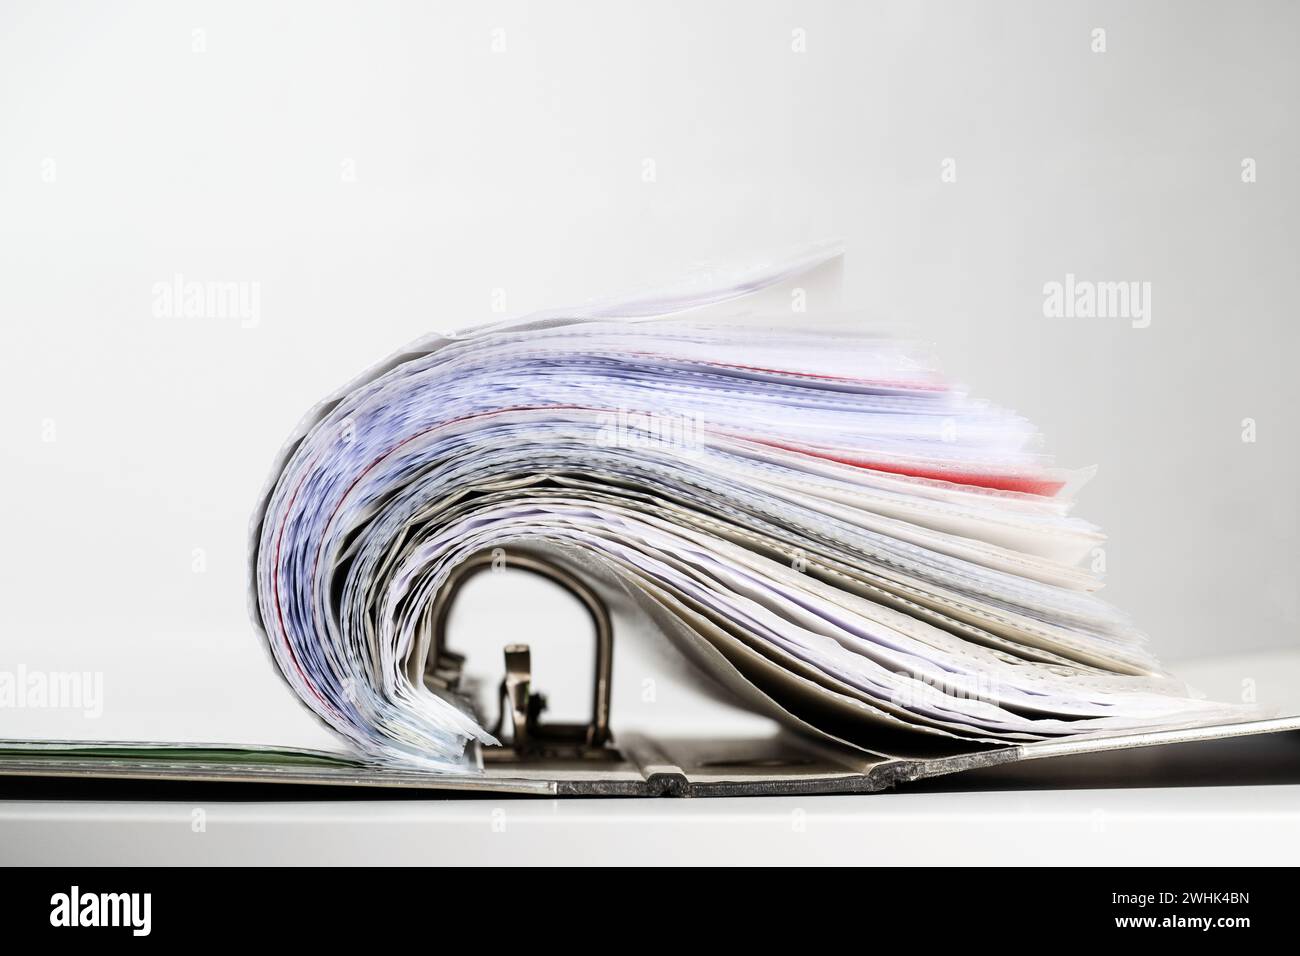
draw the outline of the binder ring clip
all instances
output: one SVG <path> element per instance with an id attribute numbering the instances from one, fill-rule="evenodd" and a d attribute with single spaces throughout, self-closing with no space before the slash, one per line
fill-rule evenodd
<path id="1" fill-rule="evenodd" d="M 458 692 L 465 656 L 446 647 L 446 627 L 451 607 L 465 582 L 490 567 L 505 567 L 527 571 L 555 583 L 575 597 L 583 605 L 592 620 L 595 644 L 594 679 L 591 718 L 587 724 L 541 723 L 540 716 L 547 704 L 545 696 L 532 689 L 530 646 L 525 643 L 510 643 L 504 647 L 505 675 L 498 690 L 501 709 L 491 733 L 499 738 L 507 711 L 510 715 L 512 736 L 505 753 L 494 748 L 483 751 L 485 760 L 524 756 L 579 757 L 595 755 L 613 741 L 609 726 L 612 678 L 612 620 L 605 602 L 586 582 L 562 566 L 531 553 L 512 551 L 502 564 L 499 552 L 479 552 L 454 567 L 430 604 L 428 615 L 431 643 L 424 679 L 427 685 Z"/>

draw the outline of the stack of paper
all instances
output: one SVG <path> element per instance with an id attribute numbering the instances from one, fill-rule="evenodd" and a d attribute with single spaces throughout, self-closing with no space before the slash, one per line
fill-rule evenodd
<path id="1" fill-rule="evenodd" d="M 1133 623 L 1094 594 L 1101 582 L 1080 563 L 1103 540 L 1097 529 L 1068 512 L 1085 474 L 1055 468 L 1029 422 L 948 384 L 916 350 L 883 336 L 821 331 L 803 314 L 777 327 L 713 325 L 683 317 L 651 318 L 740 295 L 819 261 L 817 255 L 690 292 L 558 312 L 463 334 L 425 339 L 359 379 L 311 413 L 288 447 L 254 527 L 255 614 L 281 671 L 303 702 L 372 760 L 404 766 L 464 770 L 467 740 L 492 741 L 471 712 L 423 685 L 429 603 L 458 562 L 491 548 L 549 550 L 585 573 L 631 592 L 674 639 L 726 683 L 806 730 L 880 753 L 913 753 L 1231 718 L 1229 707 L 1189 698 L 1186 688 L 1160 671 Z"/>

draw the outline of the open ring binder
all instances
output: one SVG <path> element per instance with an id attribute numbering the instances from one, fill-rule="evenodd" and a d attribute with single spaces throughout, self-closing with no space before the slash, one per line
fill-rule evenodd
<path id="1" fill-rule="evenodd" d="M 803 319 L 752 329 L 665 314 L 728 301 L 830 260 L 839 250 L 829 246 L 735 275 L 708 276 L 698 288 L 563 310 L 413 343 L 315 407 L 285 446 L 250 526 L 250 608 L 253 624 L 285 684 L 340 743 L 337 752 L 182 744 L 48 741 L 0 741 L 0 774 L 262 781 L 565 795 L 694 795 L 873 792 L 907 781 L 1026 761 L 1296 731 L 1300 718 L 1199 697 L 1161 668 L 1137 625 L 1098 596 L 1099 575 L 1081 563 L 1105 538 L 1069 508 L 1088 471 L 1057 468 L 1029 422 L 944 380 L 926 355 L 880 334 L 823 329 Z M 585 724 L 547 723 L 526 634 L 510 635 L 495 726 L 480 720 L 462 692 L 465 657 L 447 644 L 447 615 L 464 581 L 501 561 L 551 580 L 577 597 L 592 618 L 595 669 L 591 715 Z M 788 732 L 758 741 L 661 739 L 611 725 L 614 632 L 604 588 L 617 587 L 702 671 Z"/>

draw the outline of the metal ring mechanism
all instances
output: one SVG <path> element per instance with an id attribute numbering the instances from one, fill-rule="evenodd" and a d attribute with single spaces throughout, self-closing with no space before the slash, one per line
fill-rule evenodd
<path id="1" fill-rule="evenodd" d="M 594 628 L 595 658 L 591 719 L 587 724 L 543 723 L 540 718 L 547 705 L 546 696 L 532 689 L 530 645 L 512 642 L 504 647 L 505 673 L 499 689 L 500 711 L 491 733 L 499 739 L 507 711 L 510 715 L 511 739 L 501 748 L 484 749 L 484 760 L 543 758 L 551 759 L 604 757 L 611 753 L 612 736 L 609 728 L 612 668 L 612 620 L 605 602 L 585 581 L 560 565 L 531 553 L 497 550 L 475 554 L 454 567 L 428 607 L 426 619 L 431 641 L 424 678 L 427 686 L 459 693 L 465 656 L 446 647 L 446 628 L 452 604 L 466 582 L 484 570 L 508 568 L 527 571 L 553 582 L 577 598 L 589 614 Z"/>

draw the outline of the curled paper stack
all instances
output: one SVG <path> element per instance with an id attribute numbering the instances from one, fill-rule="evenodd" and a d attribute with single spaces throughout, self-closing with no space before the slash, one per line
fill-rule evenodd
<path id="1" fill-rule="evenodd" d="M 424 339 L 352 383 L 312 412 L 289 443 L 253 526 L 254 612 L 280 670 L 300 698 L 368 758 L 386 765 L 465 771 L 467 741 L 492 739 L 459 701 L 423 686 L 430 602 L 457 563 L 492 548 L 544 550 L 605 585 L 622 587 L 700 664 L 742 695 L 807 732 L 884 755 L 916 754 L 1221 719 L 1229 707 L 1198 700 L 1159 669 L 1133 624 L 1094 594 L 1101 582 L 1079 564 L 1102 540 L 1096 528 L 1069 514 L 1072 496 L 1086 475 L 1054 468 L 1028 421 L 949 385 L 913 349 L 885 337 L 818 330 L 801 314 L 780 327 L 716 325 L 672 313 L 733 298 L 815 264 L 829 253 L 687 291 L 558 312 L 457 335 Z"/>

